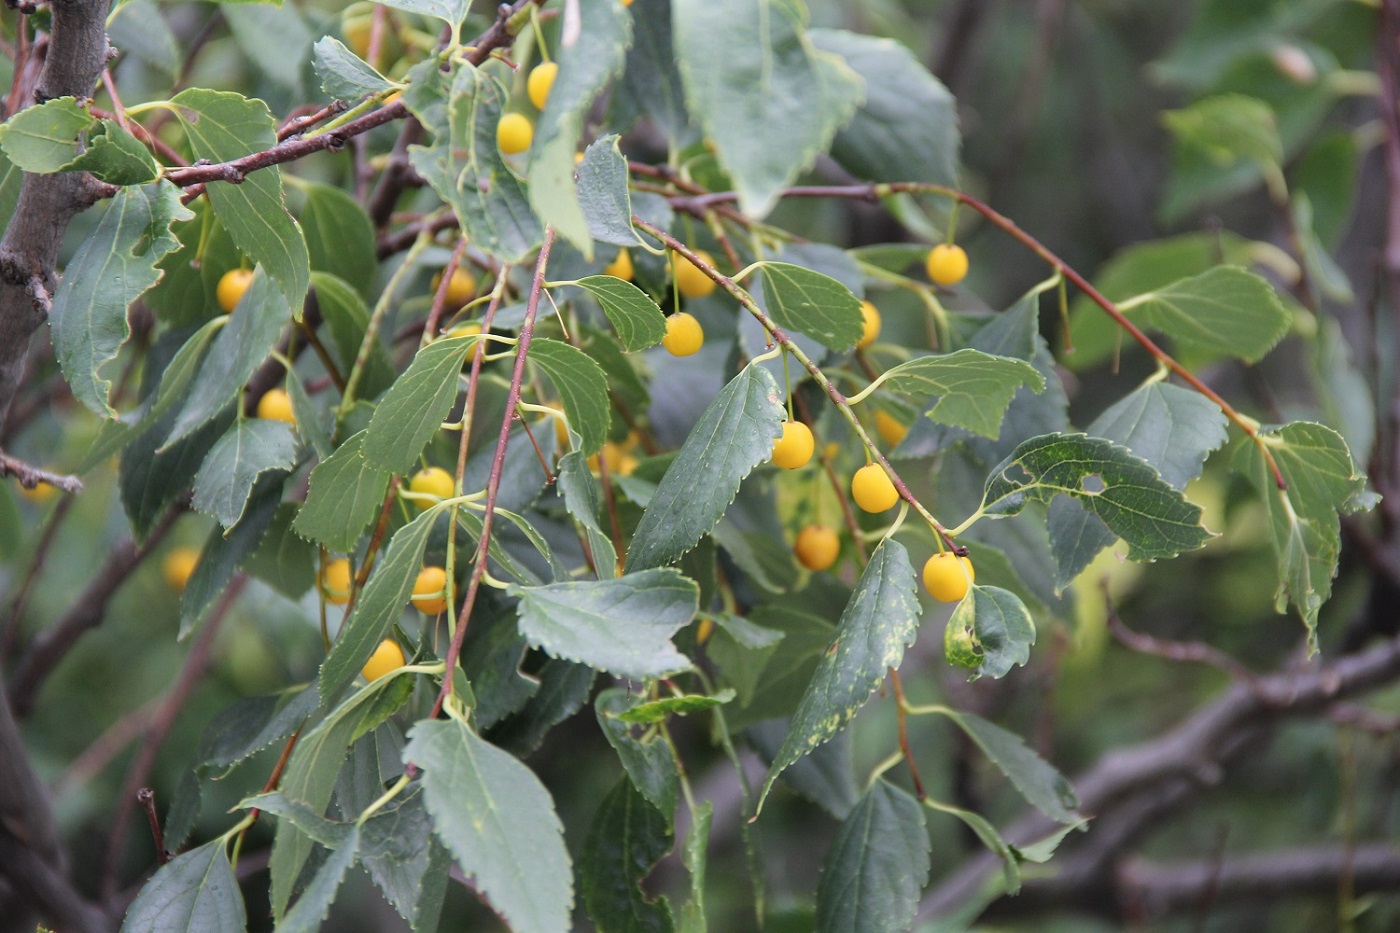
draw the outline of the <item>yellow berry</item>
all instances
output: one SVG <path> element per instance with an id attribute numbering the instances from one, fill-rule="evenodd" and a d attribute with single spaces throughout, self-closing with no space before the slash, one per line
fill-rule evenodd
<path id="1" fill-rule="evenodd" d="M 352 581 L 352 575 L 349 561 L 344 558 L 338 558 L 328 562 L 325 566 L 320 579 L 320 586 L 327 602 L 337 605 L 343 605 L 349 601 Z"/>
<path id="2" fill-rule="evenodd" d="M 965 597 L 975 578 L 975 570 L 969 557 L 957 556 L 950 552 L 934 554 L 926 563 L 923 569 L 923 579 L 925 587 L 934 598 L 943 602 L 957 602 Z"/>
<path id="3" fill-rule="evenodd" d="M 533 136 L 533 125 L 527 117 L 519 113 L 512 112 L 502 115 L 498 123 L 497 132 L 497 140 L 500 151 L 506 155 L 514 155 L 524 152 L 530 148 Z"/>
<path id="4" fill-rule="evenodd" d="M 402 97 L 402 92 L 396 90 L 388 96 L 381 102 L 381 106 L 386 106 L 386 107 L 398 102 Z"/>
<path id="5" fill-rule="evenodd" d="M 863 320 L 863 329 L 862 334 L 856 344 L 856 348 L 864 348 L 873 343 L 878 336 L 881 328 L 881 318 L 878 310 L 872 302 L 862 300 L 861 309 Z"/>
<path id="6" fill-rule="evenodd" d="M 876 513 L 888 510 L 898 501 L 899 495 L 892 482 L 880 464 L 870 463 L 858 470 L 853 477 L 851 490 L 853 498 L 859 507 L 868 512 Z"/>
<path id="7" fill-rule="evenodd" d="M 296 425 L 296 420 L 291 400 L 287 392 L 279 388 L 271 388 L 259 399 L 256 409 L 257 418 L 268 420 L 277 420 Z"/>
<path id="8" fill-rule="evenodd" d="M 584 160 L 586 154 L 582 151 L 577 151 L 574 155 L 574 161 L 575 165 L 580 165 Z"/>
<path id="9" fill-rule="evenodd" d="M 439 467 L 430 467 L 418 472 L 411 478 L 409 488 L 412 493 L 424 494 L 434 497 L 433 501 L 425 499 L 414 500 L 420 510 L 425 510 L 432 506 L 436 500 L 447 498 L 453 495 L 455 483 L 452 475 Z"/>
<path id="10" fill-rule="evenodd" d="M 714 291 L 716 284 L 709 276 L 682 254 L 673 252 L 672 266 L 677 287 L 682 296 L 689 298 L 703 298 Z M 695 250 L 696 255 L 708 266 L 714 267 L 713 257 L 705 250 Z"/>
<path id="11" fill-rule="evenodd" d="M 840 452 L 840 445 L 834 441 L 830 441 L 824 447 L 822 455 L 823 459 L 827 461 L 834 461 Z"/>
<path id="12" fill-rule="evenodd" d="M 31 502 L 44 503 L 52 499 L 59 492 L 58 488 L 49 483 L 40 481 L 31 489 L 21 484 L 17 487 L 20 495 Z"/>
<path id="13" fill-rule="evenodd" d="M 939 244 L 932 249 L 928 255 L 926 265 L 929 278 L 936 284 L 946 286 L 954 285 L 963 280 L 968 271 L 969 264 L 967 255 L 959 245 Z"/>
<path id="14" fill-rule="evenodd" d="M 894 447 L 896 446 L 906 437 L 909 427 L 889 413 L 877 408 L 874 418 L 875 425 L 877 433 L 887 446 Z"/>
<path id="15" fill-rule="evenodd" d="M 797 469 L 807 464 L 811 459 L 814 449 L 814 439 L 812 433 L 805 423 L 794 421 L 783 421 L 781 436 L 775 440 L 772 455 L 773 462 L 780 467 L 787 469 Z"/>
<path id="16" fill-rule="evenodd" d="M 674 356 L 681 357 L 692 355 L 701 349 L 704 339 L 703 329 L 695 317 L 685 312 L 679 312 L 668 317 L 666 334 L 662 341 L 663 347 Z"/>
<path id="17" fill-rule="evenodd" d="M 447 578 L 445 569 L 437 566 L 426 566 L 420 570 L 413 587 L 412 603 L 421 612 L 428 615 L 436 615 L 444 611 L 448 606 L 445 589 Z"/>
<path id="18" fill-rule="evenodd" d="M 634 277 L 634 267 L 628 249 L 621 249 L 613 261 L 604 268 L 603 273 L 628 281 L 632 281 Z"/>
<path id="19" fill-rule="evenodd" d="M 162 564 L 163 576 L 170 589 L 176 592 L 183 592 L 200 559 L 200 550 L 189 547 L 176 547 L 168 553 Z"/>
<path id="20" fill-rule="evenodd" d="M 699 621 L 696 632 L 696 642 L 701 645 L 705 644 L 713 633 L 714 623 L 712 619 L 708 618 L 704 618 Z M 624 4 L 628 1 L 624 0 Z"/>
<path id="21" fill-rule="evenodd" d="M 553 62 L 545 62 L 535 67 L 530 73 L 527 80 L 527 93 L 530 100 L 535 107 L 540 110 L 544 109 L 558 71 L 558 64 Z"/>
<path id="22" fill-rule="evenodd" d="M 458 265 L 449 281 L 445 297 L 445 306 L 454 310 L 461 307 L 471 300 L 476 291 L 477 283 L 471 272 Z M 435 296 L 442 281 L 442 272 L 440 271 L 434 275 L 431 284 L 432 291 Z"/>
<path id="23" fill-rule="evenodd" d="M 404 666 L 406 662 L 405 654 L 397 642 L 392 639 L 385 639 L 376 649 L 370 659 L 363 667 L 361 673 L 366 681 L 373 681 Z"/>
<path id="24" fill-rule="evenodd" d="M 460 337 L 481 335 L 483 329 L 479 323 L 467 323 L 455 325 L 446 332 L 446 336 L 454 338 Z"/>
<path id="25" fill-rule="evenodd" d="M 634 0 L 621 0 L 623 6 L 630 7 Z"/>
<path id="26" fill-rule="evenodd" d="M 216 288 L 216 295 L 218 303 L 225 313 L 231 313 L 250 286 L 254 274 L 252 270 L 240 268 L 228 270 L 220 279 Z"/>
<path id="27" fill-rule="evenodd" d="M 811 525 L 804 528 L 798 535 L 795 542 L 794 551 L 799 562 L 808 569 L 814 571 L 824 571 L 834 564 L 839 554 L 840 542 L 837 532 L 830 527 L 819 525 Z"/>
<path id="28" fill-rule="evenodd" d="M 596 472 L 600 472 L 600 459 L 611 474 L 624 476 L 631 475 L 638 463 L 637 458 L 630 453 L 624 445 L 610 441 L 605 443 L 599 453 L 590 456 L 587 460 L 590 469 Z"/>

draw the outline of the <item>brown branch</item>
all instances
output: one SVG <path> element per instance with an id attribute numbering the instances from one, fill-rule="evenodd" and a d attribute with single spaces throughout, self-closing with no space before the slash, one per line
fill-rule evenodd
<path id="1" fill-rule="evenodd" d="M 129 540 L 115 547 L 67 612 L 58 622 L 44 630 L 35 640 L 16 667 L 8 696 L 16 715 L 23 718 L 32 710 L 43 682 L 86 632 L 100 624 L 110 600 L 144 559 L 157 548 L 185 509 L 181 504 L 168 510 L 142 545 Z"/>
<path id="2" fill-rule="evenodd" d="M 0 477 L 14 476 L 25 489 L 33 489 L 44 483 L 70 493 L 80 492 L 83 487 L 82 481 L 75 476 L 55 473 L 33 466 L 0 450 Z"/>
<path id="3" fill-rule="evenodd" d="M 1251 684 L 1256 681 L 1255 674 L 1226 653 L 1202 642 L 1184 642 L 1162 639 L 1132 630 L 1123 622 L 1109 593 L 1107 580 L 1101 584 L 1105 600 L 1107 621 L 1110 631 L 1117 640 L 1130 650 L 1177 662 L 1192 662 L 1205 664 L 1220 670 L 1236 680 Z"/>

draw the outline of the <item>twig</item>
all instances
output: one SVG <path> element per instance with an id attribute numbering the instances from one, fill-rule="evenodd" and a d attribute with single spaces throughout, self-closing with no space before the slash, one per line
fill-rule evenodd
<path id="1" fill-rule="evenodd" d="M 154 715 L 144 741 L 131 765 L 121 791 L 112 818 L 100 888 L 105 898 L 116 893 L 124 840 L 138 791 L 147 781 L 159 749 L 181 713 L 208 666 L 213 645 L 222 624 L 246 584 L 247 578 L 240 574 L 229 584 L 189 652 L 177 680 Z"/>
<path id="2" fill-rule="evenodd" d="M 24 609 L 58 531 L 75 500 L 73 496 L 63 496 L 49 514 L 34 550 L 29 567 L 9 606 L 4 631 L 0 635 L 0 665 L 7 661 L 17 639 Z"/>
<path id="3" fill-rule="evenodd" d="M 1183 642 L 1159 638 L 1132 630 L 1122 620 L 1110 595 L 1106 579 L 1101 584 L 1106 606 L 1106 616 L 1110 631 L 1118 641 L 1131 650 L 1177 662 L 1193 662 L 1205 664 L 1222 671 L 1234 679 L 1251 684 L 1257 681 L 1256 675 L 1229 655 L 1203 642 Z"/>
<path id="4" fill-rule="evenodd" d="M 76 476 L 56 473 L 33 466 L 0 450 L 0 476 L 14 476 L 25 489 L 34 489 L 43 482 L 69 493 L 77 493 L 83 489 L 82 481 Z"/>
<path id="5" fill-rule="evenodd" d="M 153 840 L 155 845 L 158 863 L 163 866 L 169 861 L 170 856 L 165 847 L 163 834 L 155 804 L 155 791 L 149 787 L 142 787 L 137 793 L 137 799 L 146 813 L 151 828 Z"/>
<path id="6" fill-rule="evenodd" d="M 445 670 L 442 688 L 433 706 L 432 717 L 437 717 L 453 688 L 453 673 L 456 669 L 472 608 L 487 566 L 495 506 L 500 487 L 505 456 L 520 397 L 521 386 L 524 378 L 528 351 L 533 337 L 535 322 L 554 236 L 553 228 L 547 226 L 536 264 L 524 321 L 518 335 L 516 359 L 495 452 L 487 482 L 485 507 L 474 567 L 449 648 L 444 658 Z"/>

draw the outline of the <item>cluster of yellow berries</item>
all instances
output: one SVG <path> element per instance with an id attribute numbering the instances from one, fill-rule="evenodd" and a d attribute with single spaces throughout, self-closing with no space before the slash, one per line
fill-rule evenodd
<path id="1" fill-rule="evenodd" d="M 431 565 L 421 568 L 414 584 L 411 602 L 418 611 L 429 616 L 436 616 L 450 607 L 447 595 L 447 573 L 443 567 Z M 338 558 L 326 563 L 319 579 L 319 589 L 327 603 L 344 606 L 349 600 L 354 575 L 348 559 Z M 372 681 L 403 666 L 407 662 L 403 650 L 393 638 L 386 638 L 377 648 L 362 670 L 362 674 L 367 681 Z"/>
<path id="2" fill-rule="evenodd" d="M 532 146 L 534 125 L 525 114 L 512 111 L 501 115 L 497 125 L 497 145 L 504 155 L 515 155 L 526 151 Z M 532 69 L 527 78 L 526 87 L 528 99 L 537 110 L 544 110 L 558 71 L 558 64 L 553 62 L 543 62 Z"/>

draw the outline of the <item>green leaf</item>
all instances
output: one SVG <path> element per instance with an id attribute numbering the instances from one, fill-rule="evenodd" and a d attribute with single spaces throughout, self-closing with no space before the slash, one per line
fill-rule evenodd
<path id="1" fill-rule="evenodd" d="M 593 295 L 612 324 L 624 349 L 631 351 L 643 349 L 660 343 L 666 332 L 665 319 L 656 303 L 640 289 L 629 282 L 609 275 L 593 275 L 579 280 L 577 284 Z"/>
<path id="2" fill-rule="evenodd" d="M 675 812 L 679 790 L 679 776 L 675 759 L 669 745 L 656 730 L 643 730 L 640 736 L 635 738 L 623 717 L 633 706 L 633 700 L 624 689 L 615 687 L 601 692 L 595 703 L 597 720 L 605 736 L 617 753 L 624 768 L 637 790 L 670 822 Z"/>
<path id="3" fill-rule="evenodd" d="M 615 578 L 617 571 L 617 556 L 611 539 L 599 521 L 599 499 L 597 487 L 581 453 L 572 452 L 560 459 L 557 482 L 566 509 L 584 531 L 588 548 L 599 579 Z"/>
<path id="4" fill-rule="evenodd" d="M 79 156 L 84 133 L 96 125 L 97 120 L 72 96 L 56 98 L 21 110 L 0 126 L 0 147 L 12 163 L 26 172 L 44 174 L 60 171 Z"/>
<path id="5" fill-rule="evenodd" d="M 584 0 L 571 8 L 579 14 L 575 30 L 565 30 L 555 51 L 558 71 L 543 112 L 538 119 L 529 156 L 529 201 L 537 216 L 592 260 L 594 236 L 617 245 L 630 245 L 638 241 L 631 229 L 626 163 L 613 144 L 612 158 L 595 143 L 593 165 L 575 166 L 574 157 L 588 114 L 596 98 L 622 70 L 626 47 L 631 44 L 631 14 L 622 4 L 609 0 Z M 597 218 L 608 218 L 597 232 L 589 219 L 590 212 Z M 593 210 L 585 209 L 585 199 Z"/>
<path id="6" fill-rule="evenodd" d="M 240 419 L 211 449 L 195 478 L 192 504 L 194 508 L 215 518 L 227 529 L 233 527 L 242 516 L 254 484 L 263 473 L 274 470 L 290 470 L 296 463 L 297 443 L 290 425 L 284 422 L 261 419 Z"/>
<path id="7" fill-rule="evenodd" d="M 1241 159 L 1252 161 L 1266 168 L 1280 170 L 1284 157 L 1283 146 L 1279 137 L 1277 120 L 1271 108 L 1261 100 L 1238 94 L 1220 94 L 1201 99 L 1184 108 L 1163 112 L 1163 122 L 1180 146 L 1196 149 L 1218 167 L 1224 168 Z"/>
<path id="8" fill-rule="evenodd" d="M 183 60 L 173 33 L 163 17 L 157 4 L 151 0 L 128 0 L 113 9 L 107 22 L 107 30 L 110 43 L 124 53 L 160 70 L 165 77 L 174 79 Z"/>
<path id="9" fill-rule="evenodd" d="M 179 190 L 167 183 L 139 188 L 123 188 L 115 194 L 94 231 L 84 240 L 67 266 L 52 301 L 50 319 L 56 355 L 76 398 L 96 413 L 107 418 L 115 413 L 110 404 L 111 381 L 100 373 L 117 355 L 130 333 L 127 317 L 128 306 L 162 278 L 156 264 L 167 254 L 179 248 L 179 241 L 170 231 L 171 223 L 194 216 L 179 203 Z"/>
<path id="10" fill-rule="evenodd" d="M 993 825 L 977 812 L 942 803 L 931 797 L 924 797 L 923 804 L 930 808 L 956 817 L 964 823 L 994 855 L 1001 859 L 1003 866 L 1003 882 L 1006 893 L 1013 895 L 1019 892 L 1021 884 L 1020 864 L 1015 851 L 1002 837 Z"/>
<path id="11" fill-rule="evenodd" d="M 455 31 L 460 27 L 470 5 L 470 0 L 377 0 L 386 6 L 440 19 Z"/>
<path id="12" fill-rule="evenodd" d="M 919 896 L 930 872 L 930 843 L 922 807 L 912 796 L 882 779 L 875 782 L 843 822 L 824 863 L 817 891 L 817 933 L 837 933 L 841 931 L 906 930 L 913 924 Z"/>
<path id="13" fill-rule="evenodd" d="M 386 636 L 391 626 L 409 604 L 418 572 L 421 568 L 428 538 L 439 512 L 431 510 L 423 513 L 393 534 L 383 559 L 373 570 L 321 667 L 320 676 L 321 697 L 325 700 L 332 698 L 359 673 Z"/>
<path id="14" fill-rule="evenodd" d="M 225 850 L 225 839 L 219 838 L 179 855 L 161 867 L 143 887 L 127 911 L 122 926 L 123 933 L 242 933 L 246 930 L 247 919 L 241 893 Z"/>
<path id="15" fill-rule="evenodd" d="M 202 765 L 223 769 L 239 763 L 296 731 L 317 708 L 319 697 L 314 687 L 308 686 L 295 694 L 279 707 L 279 696 L 246 697 L 236 701 L 218 714 L 208 727 L 196 758 Z"/>
<path id="16" fill-rule="evenodd" d="M 580 893 L 590 919 L 598 930 L 624 930 L 630 933 L 671 933 L 675 928 L 668 901 L 663 897 L 648 899 L 640 884 L 672 847 L 672 822 L 659 811 L 624 777 L 609 792 L 600 805 L 585 843 L 586 856 L 579 866 Z"/>
<path id="17" fill-rule="evenodd" d="M 888 669 L 900 666 L 905 648 L 913 642 L 920 609 L 915 592 L 915 574 L 903 544 L 888 538 L 872 554 L 841 617 L 833 643 L 821 658 L 799 705 L 780 750 L 771 765 L 758 801 L 760 807 L 779 774 L 844 728 L 884 680 Z"/>
<path id="18" fill-rule="evenodd" d="M 517 759 L 479 738 L 458 720 L 422 720 L 412 728 L 403 760 L 423 768 L 424 797 L 439 837 L 446 843 L 471 884 L 516 933 L 558 933 L 568 929 L 573 900 L 571 863 L 563 839 L 563 831 L 549 794 L 534 773 Z"/>
<path id="19" fill-rule="evenodd" d="M 721 164 L 733 178 L 743 212 L 759 219 L 769 212 L 781 192 L 829 146 L 837 129 L 851 119 L 863 94 L 864 81 L 837 56 L 815 48 L 805 33 L 804 9 L 790 0 L 677 0 L 672 5 L 675 52 L 691 112 L 715 146 Z"/>
<path id="20" fill-rule="evenodd" d="M 329 803 L 349 747 L 360 735 L 380 724 L 406 701 L 411 690 L 410 677 L 381 679 L 359 690 L 300 738 L 288 760 L 279 789 L 287 799 L 302 802 L 314 812 L 323 812 Z M 269 866 L 271 877 L 273 914 L 279 918 L 284 916 L 302 868 L 312 849 L 312 841 L 289 821 L 278 820 Z"/>
<path id="21" fill-rule="evenodd" d="M 618 147 L 618 135 L 603 136 L 589 145 L 576 169 L 578 180 L 578 200 L 592 240 L 625 247 L 637 245 L 641 241 L 633 226 L 629 170 L 627 160 Z"/>
<path id="22" fill-rule="evenodd" d="M 1089 425 L 1086 433 L 1118 442 L 1157 468 L 1165 482 L 1182 491 L 1190 480 L 1200 475 L 1206 457 L 1225 442 L 1227 421 L 1220 408 L 1198 393 L 1162 382 L 1155 382 L 1142 387 L 1112 405 Z M 1078 501 L 1060 496 L 1050 505 L 1048 525 L 1056 567 L 1056 587 L 1063 588 L 1115 539 L 1101 521 L 1078 505 Z"/>
<path id="23" fill-rule="evenodd" d="M 375 250 L 375 233 L 364 208 L 346 192 L 328 185 L 308 184 L 305 188 L 305 201 L 299 214 L 308 250 L 311 270 L 332 274 L 353 286 L 361 296 L 370 296 L 379 262 Z M 312 279 L 313 284 L 325 280 L 317 277 Z"/>
<path id="24" fill-rule="evenodd" d="M 96 129 L 88 134 L 86 150 L 65 168 L 69 170 L 90 172 L 101 181 L 123 186 L 140 185 L 154 181 L 159 177 L 160 169 L 150 151 L 128 131 L 112 120 L 101 120 Z"/>
<path id="25" fill-rule="evenodd" d="M 682 854 L 682 860 L 690 876 L 690 895 L 681 909 L 678 929 L 683 933 L 706 933 L 709 929 L 706 917 L 705 900 L 705 889 L 709 836 L 713 813 L 713 803 L 706 799 L 692 811 L 693 820 L 686 837 Z"/>
<path id="26" fill-rule="evenodd" d="M 1078 825 L 1084 819 L 1076 810 L 1079 804 L 1070 782 L 1061 773 L 1026 746 L 1020 737 L 974 714 L 945 708 L 941 711 L 971 738 L 987 757 L 1012 783 L 1027 801 L 1048 817 L 1065 825 Z"/>
<path id="27" fill-rule="evenodd" d="M 646 116 L 667 139 L 673 151 L 679 151 L 700 138 L 698 126 L 691 120 L 686 105 L 684 88 L 678 71 L 673 36 L 671 3 L 632 5 L 633 42 L 627 53 L 625 73 L 612 92 L 613 118 L 609 123 L 620 128 L 630 125 L 638 115 Z"/>
<path id="28" fill-rule="evenodd" d="M 838 131 L 831 147 L 831 156 L 851 173 L 863 179 L 882 182 L 916 181 L 953 186 L 958 184 L 958 154 L 960 139 L 955 101 L 950 91 L 919 62 L 908 46 L 898 41 L 839 30 L 815 29 L 808 33 L 814 47 L 840 56 L 865 81 L 866 97 L 850 122 Z"/>
<path id="29" fill-rule="evenodd" d="M 318 306 L 330 332 L 328 350 L 336 360 L 341 374 L 348 376 L 360 349 L 369 323 L 370 312 L 361 295 L 346 281 L 324 272 L 313 271 L 311 280 Z M 377 335 L 371 348 L 364 371 L 360 392 L 361 398 L 375 398 L 388 388 L 399 375 L 389 356 L 381 338 Z"/>
<path id="30" fill-rule="evenodd" d="M 628 571 L 663 565 L 682 556 L 721 520 L 744 478 L 758 465 L 769 459 L 783 419 L 782 395 L 773 376 L 760 366 L 748 366 L 730 381 L 705 411 L 667 471 L 640 520 L 627 557 Z"/>
<path id="31" fill-rule="evenodd" d="M 390 476 L 389 472 L 369 466 L 362 454 L 367 431 L 362 431 L 349 438 L 327 458 L 315 467 L 310 474 L 308 494 L 297 515 L 293 530 L 303 537 L 320 543 L 334 552 L 350 553 L 381 507 Z"/>
<path id="32" fill-rule="evenodd" d="M 448 880 L 450 857 L 445 848 L 433 834 L 431 818 L 427 812 L 419 785 L 411 785 L 405 792 L 364 824 L 359 858 L 362 865 L 400 916 L 411 922 L 415 931 L 437 930 L 437 923 L 427 922 L 439 910 Z"/>
<path id="33" fill-rule="evenodd" d="M 724 717 L 733 731 L 765 720 L 791 715 L 797 708 L 826 650 L 832 642 L 836 631 L 835 626 L 823 618 L 777 604 L 765 604 L 751 612 L 751 620 L 757 625 L 780 634 L 782 650 L 758 649 L 764 656 L 753 660 L 754 694 L 741 700 L 741 706 L 736 709 L 732 704 Z M 726 669 L 726 679 L 737 687 L 746 671 L 730 674 Z"/>
<path id="34" fill-rule="evenodd" d="M 468 351 L 479 338 L 472 336 L 437 339 L 419 350 L 403 375 L 394 382 L 377 406 L 369 424 L 363 446 L 364 458 L 371 467 L 402 475 L 413 471 L 423 449 L 447 417 L 457 396 L 459 376 Z"/>
<path id="35" fill-rule="evenodd" d="M 1218 266 L 1192 278 L 1183 280 L 1123 302 L 1120 307 L 1128 318 L 1141 326 L 1157 330 L 1198 351 L 1238 358 L 1249 363 L 1256 362 L 1270 351 L 1289 330 L 1291 318 L 1269 283 L 1257 275 L 1237 266 Z"/>
<path id="36" fill-rule="evenodd" d="M 1352 505 L 1366 490 L 1366 477 L 1355 464 L 1343 439 L 1329 427 L 1309 422 L 1296 422 L 1260 433 L 1288 487 L 1280 491 L 1257 444 L 1246 440 L 1235 457 L 1235 468 L 1249 477 L 1261 494 L 1268 511 L 1279 578 L 1276 606 L 1281 613 L 1291 600 L 1307 628 L 1310 652 L 1317 652 L 1316 628 L 1319 609 L 1331 595 L 1332 578 L 1336 575 L 1341 544 L 1338 512 L 1353 510 Z"/>
<path id="37" fill-rule="evenodd" d="M 607 439 L 610 407 L 607 380 L 601 367 L 581 350 L 560 341 L 537 337 L 529 345 L 528 357 L 550 378 L 561 401 L 570 426 L 581 438 L 580 452 L 587 456 L 597 452 Z"/>
<path id="38" fill-rule="evenodd" d="M 672 645 L 671 636 L 696 616 L 698 592 L 694 583 L 673 569 L 665 568 L 631 573 L 613 580 L 567 582 L 535 587 L 510 586 L 508 593 L 519 598 L 520 628 L 531 644 L 555 656 L 584 663 L 596 669 L 639 680 L 667 676 L 690 668 L 690 661 Z"/>
<path id="39" fill-rule="evenodd" d="M 1013 666 L 1024 665 L 1028 660 L 1036 635 L 1034 623 L 1024 604 L 1013 592 L 995 587 L 974 585 L 956 608 L 945 631 L 945 651 L 950 662 L 973 670 L 972 680 L 987 675 L 995 679 L 1004 676 Z"/>
<path id="40" fill-rule="evenodd" d="M 1165 559 L 1202 546 L 1211 536 L 1200 524 L 1201 510 L 1165 481 L 1151 465 L 1119 445 L 1105 439 L 1073 434 L 1049 434 L 1029 439 L 993 469 L 986 482 L 981 512 L 994 517 L 1018 514 L 1029 501 L 1050 502 L 1056 495 L 1072 496 L 1129 545 L 1128 558 L 1135 560 Z"/>
<path id="41" fill-rule="evenodd" d="M 469 239 L 484 251 L 505 261 L 521 261 L 542 241 L 543 227 L 530 207 L 524 183 L 509 169 L 496 144 L 496 126 L 510 96 L 502 83 L 479 69 L 458 67 L 451 88 L 442 87 L 437 60 L 429 59 L 409 72 L 410 85 L 404 99 L 435 137 L 432 147 L 410 146 L 410 163 L 445 201 L 452 206 Z"/>
<path id="42" fill-rule="evenodd" d="M 309 254 L 301 230 L 284 205 L 280 169 L 274 166 L 250 172 L 241 183 L 209 182 L 206 192 L 215 213 L 238 247 L 271 275 L 294 314 L 299 317 L 309 282 Z M 172 99 L 195 157 L 219 163 L 276 146 L 276 127 L 267 104 L 260 100 L 250 100 L 236 93 L 191 87 Z"/>
<path id="43" fill-rule="evenodd" d="M 761 263 L 764 302 L 769 315 L 778 326 L 805 334 L 832 349 L 841 350 L 851 348 L 862 335 L 863 319 L 860 300 L 842 283 L 822 273 L 801 266 L 771 261 Z"/>
<path id="44" fill-rule="evenodd" d="M 287 306 L 266 275 L 258 270 L 244 295 L 228 318 L 227 323 L 215 338 L 185 398 L 184 403 L 164 443 L 168 447 L 210 420 L 237 398 L 253 373 L 272 350 L 287 320 Z"/>
<path id="45" fill-rule="evenodd" d="M 316 842 L 330 850 L 330 854 L 319 866 L 294 903 L 276 926 L 274 933 L 314 933 L 319 930 L 345 876 L 354 863 L 359 851 L 361 828 L 358 823 L 337 823 L 326 820 L 306 805 L 288 799 L 280 793 L 258 795 L 243 802 L 244 808 L 255 806 L 289 821 Z"/>
<path id="46" fill-rule="evenodd" d="M 353 103 L 368 95 L 380 93 L 394 87 L 391 82 L 334 37 L 327 36 L 318 40 L 313 47 L 313 64 L 322 88 L 329 97 Z"/>
<path id="47" fill-rule="evenodd" d="M 1028 386 L 1033 392 L 1042 393 L 1046 384 L 1045 378 L 1029 363 L 1023 360 L 989 354 L 975 349 L 962 349 L 950 354 L 920 357 L 894 367 L 883 374 L 881 386 L 920 405 L 926 404 L 931 396 L 940 396 L 926 413 L 932 421 L 964 428 L 992 439 L 998 438 L 1007 408 L 1022 386 Z"/>
<path id="48" fill-rule="evenodd" d="M 245 563 L 247 571 L 291 599 L 296 601 L 311 588 L 316 576 L 316 549 L 291 530 L 299 508 L 298 503 L 286 502 L 280 504 L 272 522 L 255 551 Z"/>
<path id="49" fill-rule="evenodd" d="M 202 622 L 238 570 L 256 549 L 276 515 L 281 501 L 283 480 L 280 475 L 262 477 L 252 489 L 242 519 L 227 532 L 214 527 L 209 534 L 198 565 L 187 583 L 181 602 L 179 639 L 183 640 Z"/>
<path id="50" fill-rule="evenodd" d="M 757 625 L 744 617 L 726 614 L 718 614 L 713 617 L 715 628 L 705 646 L 705 651 L 720 673 L 723 682 L 732 685 L 742 706 L 751 702 L 761 682 L 770 659 L 785 636 L 782 632 Z"/>
<path id="51" fill-rule="evenodd" d="M 122 503 L 138 541 L 147 535 L 165 509 L 182 496 L 192 482 L 204 458 L 232 421 L 231 414 L 216 419 L 175 444 L 165 448 L 160 448 L 160 438 L 178 413 L 172 411 L 130 443 L 121 454 L 119 477 Z"/>
<path id="52" fill-rule="evenodd" d="M 639 704 L 619 714 L 618 718 L 627 723 L 645 723 L 660 722 L 674 715 L 681 716 L 710 709 L 732 701 L 737 694 L 731 689 L 723 689 L 713 696 L 701 695 L 688 695 L 672 696 Z"/>

